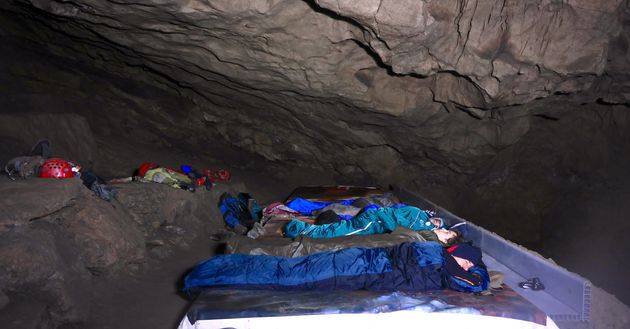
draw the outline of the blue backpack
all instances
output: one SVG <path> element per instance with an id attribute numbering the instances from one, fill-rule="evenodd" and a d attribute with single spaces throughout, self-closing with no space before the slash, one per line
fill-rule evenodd
<path id="1" fill-rule="evenodd" d="M 239 224 L 249 229 L 254 225 L 254 221 L 250 212 L 247 207 L 247 205 L 237 198 L 226 192 L 221 195 L 218 205 L 220 211 L 228 227 L 234 229 Z"/>

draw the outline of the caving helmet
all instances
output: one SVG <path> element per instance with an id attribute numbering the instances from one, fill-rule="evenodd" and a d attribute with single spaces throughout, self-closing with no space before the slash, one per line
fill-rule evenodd
<path id="1" fill-rule="evenodd" d="M 138 174 L 140 177 L 144 177 L 147 171 L 153 169 L 158 168 L 158 165 L 154 163 L 150 162 L 144 162 L 146 163 L 142 163 L 138 169 Z"/>
<path id="2" fill-rule="evenodd" d="M 217 181 L 221 181 L 226 182 L 230 181 L 231 177 L 231 173 L 229 170 L 225 169 L 219 169 L 219 170 L 215 172 L 215 180 Z"/>
<path id="3" fill-rule="evenodd" d="M 75 173 L 81 169 L 80 166 L 61 158 L 49 158 L 42 164 L 39 170 L 39 178 L 70 178 L 74 177 Z"/>

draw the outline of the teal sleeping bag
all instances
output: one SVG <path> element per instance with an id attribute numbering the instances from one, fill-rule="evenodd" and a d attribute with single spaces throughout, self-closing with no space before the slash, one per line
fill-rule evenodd
<path id="1" fill-rule="evenodd" d="M 393 232 L 397 226 L 402 226 L 414 230 L 428 230 L 436 228 L 425 211 L 419 208 L 411 206 L 405 206 L 401 207 L 393 207 L 370 209 L 363 212 L 351 219 L 329 224 L 317 225 L 310 224 L 297 220 L 291 220 L 284 228 L 284 233 L 286 237 L 294 238 L 300 235 L 303 235 L 315 238 L 328 238 L 353 235 L 359 235 L 380 234 Z"/>

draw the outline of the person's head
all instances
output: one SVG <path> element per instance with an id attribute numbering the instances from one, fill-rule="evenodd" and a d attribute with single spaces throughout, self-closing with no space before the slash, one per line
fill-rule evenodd
<path id="1" fill-rule="evenodd" d="M 445 247 L 449 247 L 462 242 L 463 238 L 461 232 L 454 230 L 450 230 L 443 228 L 432 230 L 436 235 L 438 239 Z"/>
<path id="2" fill-rule="evenodd" d="M 443 228 L 445 224 L 443 219 L 438 217 L 430 217 L 430 221 L 435 227 L 436 228 Z"/>
<path id="3" fill-rule="evenodd" d="M 482 254 L 479 248 L 473 246 L 468 244 L 457 244 L 447 249 L 447 251 L 456 261 L 464 270 L 468 271 L 472 267 L 479 264 L 481 262 Z"/>

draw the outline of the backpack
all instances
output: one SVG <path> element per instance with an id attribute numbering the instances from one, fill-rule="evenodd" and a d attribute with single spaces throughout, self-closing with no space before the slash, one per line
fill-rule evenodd
<path id="1" fill-rule="evenodd" d="M 17 177 L 24 179 L 29 176 L 38 175 L 39 169 L 46 159 L 39 155 L 34 155 L 32 156 L 25 156 L 17 157 L 12 159 L 7 162 L 4 168 L 5 173 L 13 180 Z"/>
<path id="2" fill-rule="evenodd" d="M 221 195 L 218 205 L 220 211 L 228 227 L 235 229 L 240 225 L 248 229 L 252 227 L 254 223 L 252 216 L 246 204 L 237 198 L 226 192 Z"/>
<path id="3" fill-rule="evenodd" d="M 11 159 L 7 162 L 4 168 L 5 173 L 13 180 L 15 180 L 14 175 L 23 179 L 29 176 L 38 175 L 39 173 L 39 169 L 45 161 L 51 154 L 50 142 L 46 139 L 42 139 L 36 143 L 27 156 L 22 156 Z"/>
<path id="4" fill-rule="evenodd" d="M 38 141 L 28 154 L 30 156 L 34 156 L 38 155 L 44 157 L 42 158 L 46 159 L 50 158 L 52 154 L 52 150 L 50 144 L 50 143 L 47 139 L 43 139 L 39 141 Z"/>

